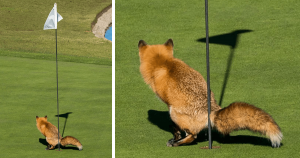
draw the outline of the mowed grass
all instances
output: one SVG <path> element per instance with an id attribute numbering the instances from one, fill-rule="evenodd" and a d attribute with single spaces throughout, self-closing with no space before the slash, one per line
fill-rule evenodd
<path id="1" fill-rule="evenodd" d="M 64 157 L 111 157 L 112 144 L 111 121 L 112 123 L 111 106 L 111 67 L 91 64 L 87 64 L 67 62 L 59 62 L 59 114 L 71 113 L 67 119 L 60 117 L 60 133 L 64 136 L 70 135 L 76 137 L 83 145 L 83 150 L 79 151 L 74 148 L 67 148 L 60 151 L 45 151 L 46 145 L 43 143 L 45 138 L 38 130 L 36 126 L 35 116 L 43 117 L 47 114 L 49 122 L 57 126 L 56 88 L 55 61 L 42 60 L 11 57 L 0 57 L 0 72 L 1 74 L 0 81 L 1 92 L 0 109 L 0 140 L 1 157 L 55 157 L 59 156 Z"/>
<path id="2" fill-rule="evenodd" d="M 112 56 L 112 46 L 111 42 L 105 39 L 100 39 L 94 36 L 94 35 L 91 31 L 91 24 L 95 19 L 97 14 L 113 2 L 110 0 L 89 0 L 85 1 L 75 0 L 70 1 L 56 0 L 44 1 L 34 0 L 20 1 L 22 0 L 14 1 L 5 0 L 1 1 L 0 8 L 1 17 L 0 26 L 0 50 L 5 50 L 34 53 L 55 54 L 55 30 L 43 30 L 44 24 L 49 14 L 55 3 L 57 3 L 58 12 L 64 19 L 58 23 L 57 35 L 58 45 L 58 53 L 61 55 L 78 56 L 82 57 L 97 58 L 111 62 Z"/>
<path id="3" fill-rule="evenodd" d="M 300 92 L 299 87 L 299 65 L 300 56 L 297 50 L 300 48 L 298 27 L 300 24 L 298 19 L 300 2 L 295 0 L 285 1 L 274 1 L 268 0 L 255 2 L 248 0 L 242 2 L 237 0 L 229 1 L 209 1 L 209 18 L 210 36 L 223 35 L 239 30 L 253 30 L 239 35 L 237 46 L 232 50 L 228 45 L 210 44 L 211 84 L 211 88 L 218 103 L 223 94 L 222 108 L 236 101 L 242 101 L 250 103 L 266 111 L 273 117 L 280 127 L 284 136 L 281 147 L 277 149 L 272 148 L 270 143 L 259 134 L 246 131 L 233 132 L 231 136 L 235 140 L 225 144 L 214 134 L 213 145 L 222 148 L 211 150 L 203 150 L 199 148 L 208 145 L 204 133 L 196 144 L 171 148 L 166 146 L 166 142 L 173 136 L 169 131 L 168 111 L 167 106 L 161 102 L 144 82 L 139 72 L 138 41 L 142 39 L 151 44 L 162 44 L 170 38 L 174 39 L 174 56 L 182 60 L 201 73 L 206 79 L 205 44 L 196 40 L 205 37 L 204 1 L 188 1 L 172 0 L 164 1 L 154 0 L 144 1 L 132 0 L 126 1 L 116 0 L 116 38 L 115 62 L 116 72 L 116 99 L 115 103 L 116 115 L 116 157 L 259 157 L 296 157 L 300 154 L 298 148 L 300 140 L 298 136 L 300 126 L 298 122 L 300 109 L 298 105 Z M 227 82 L 224 93 L 222 93 L 226 71 L 228 72 Z M 231 52 L 233 52 L 233 57 L 229 61 Z M 228 61 L 232 65 L 227 69 Z M 223 43 L 229 42 L 223 39 Z"/>
<path id="4" fill-rule="evenodd" d="M 35 0 L 21 1 L 5 1 L 0 2 L 0 75 L 0 146 L 1 152 L 0 157 L 112 157 L 112 43 L 108 40 L 96 38 L 91 31 L 91 24 L 95 19 L 97 14 L 103 9 L 112 3 L 111 0 L 95 0 L 81 1 L 77 0 L 67 1 L 39 1 Z M 64 136 L 70 135 L 76 137 L 83 145 L 83 152 L 71 146 L 64 148 L 59 152 L 54 150 L 45 152 L 46 144 L 45 138 L 36 128 L 35 116 L 48 116 L 48 121 L 57 126 L 56 80 L 55 45 L 55 30 L 43 30 L 44 24 L 55 2 L 58 6 L 58 11 L 64 19 L 58 23 L 58 45 L 59 113 L 64 116 L 69 113 L 68 118 L 60 116 L 60 133 Z"/>

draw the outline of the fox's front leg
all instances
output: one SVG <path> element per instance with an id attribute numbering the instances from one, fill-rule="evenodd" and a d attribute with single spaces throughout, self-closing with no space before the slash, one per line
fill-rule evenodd
<path id="1" fill-rule="evenodd" d="M 185 144 L 189 144 L 193 142 L 197 137 L 197 134 L 194 134 L 192 133 L 188 130 L 184 130 L 186 133 L 186 137 L 182 139 L 177 139 L 176 141 L 175 137 L 175 133 L 174 135 L 174 139 L 172 139 L 167 142 L 167 146 L 170 147 L 174 147 Z M 177 127 L 179 128 L 178 125 Z"/>
<path id="2" fill-rule="evenodd" d="M 58 142 L 58 140 L 54 138 L 50 138 L 46 137 L 46 141 L 48 142 L 48 146 L 47 146 L 46 150 L 51 150 L 55 148 Z"/>
<path id="3" fill-rule="evenodd" d="M 170 114 L 170 116 L 175 125 L 174 128 L 174 139 L 172 139 L 167 142 L 167 146 L 172 147 L 174 147 L 185 144 L 189 144 L 193 142 L 197 137 L 198 131 L 197 131 L 192 127 L 196 126 L 192 123 L 190 122 L 193 122 L 193 118 L 188 116 L 189 115 L 182 115 L 182 113 L 181 112 L 177 112 L 176 109 L 172 108 L 174 109 L 169 108 Z M 185 132 L 186 133 L 186 137 L 181 139 L 181 134 L 180 132 L 181 130 Z"/>
<path id="4" fill-rule="evenodd" d="M 54 149 L 56 145 L 50 145 L 52 146 L 48 149 L 50 150 Z"/>
<path id="5" fill-rule="evenodd" d="M 44 149 L 46 150 L 50 150 L 51 147 L 52 149 L 52 145 L 48 144 L 47 147 L 47 148 Z"/>
<path id="6" fill-rule="evenodd" d="M 48 143 L 47 148 L 45 148 L 45 150 L 49 150 L 50 147 L 50 143 L 49 145 Z"/>
<path id="7" fill-rule="evenodd" d="M 181 131 L 179 127 L 178 128 L 178 124 L 177 126 L 173 121 L 173 125 L 171 125 L 172 130 L 173 138 L 171 139 L 167 142 L 167 146 L 170 146 L 168 147 L 173 146 L 171 145 L 175 143 L 173 142 L 180 140 L 182 138 L 181 135 Z"/>
<path id="8" fill-rule="evenodd" d="M 48 144 L 46 149 L 44 150 L 50 150 L 54 149 L 56 145 L 54 145 Z"/>

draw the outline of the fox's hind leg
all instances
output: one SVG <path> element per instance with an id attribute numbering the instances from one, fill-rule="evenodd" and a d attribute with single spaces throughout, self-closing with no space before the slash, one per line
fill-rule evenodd
<path id="1" fill-rule="evenodd" d="M 182 139 L 179 139 L 175 140 L 175 137 L 167 142 L 167 146 L 170 147 L 174 147 L 184 144 L 189 144 L 193 142 L 197 137 L 197 134 L 194 134 L 192 133 L 188 130 L 184 130 L 186 133 L 186 137 Z"/>

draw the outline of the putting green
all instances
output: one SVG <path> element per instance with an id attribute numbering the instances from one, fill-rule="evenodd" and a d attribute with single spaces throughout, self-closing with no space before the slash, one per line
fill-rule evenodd
<path id="1" fill-rule="evenodd" d="M 76 137 L 83 145 L 83 151 L 77 151 L 77 149 L 72 147 L 63 148 L 60 152 L 54 151 L 45 151 L 45 138 L 37 129 L 35 120 L 35 116 L 48 116 L 48 121 L 57 126 L 56 85 L 56 74 L 55 61 L 42 60 L 10 57 L 2 57 L 0 59 L 0 85 L 1 89 L 0 94 L 0 140 L 1 157 L 54 157 L 58 156 L 65 157 L 111 157 L 112 146 L 111 145 L 112 138 L 111 127 L 112 118 L 111 111 L 111 97 L 112 91 L 111 86 L 111 66 L 65 62 L 59 62 L 59 114 L 65 114 L 71 112 L 67 117 L 60 117 L 60 132 L 64 136 L 70 135 Z"/>
<path id="2" fill-rule="evenodd" d="M 282 146 L 278 149 L 273 149 L 270 142 L 262 135 L 246 131 L 238 131 L 231 134 L 233 141 L 224 144 L 218 135 L 213 135 L 213 145 L 222 147 L 220 149 L 210 150 L 203 150 L 199 148 L 208 145 L 206 133 L 201 133 L 196 144 L 171 148 L 166 146 L 166 142 L 172 137 L 167 106 L 159 100 L 144 82 L 139 72 L 138 41 L 142 39 L 149 44 L 162 44 L 170 38 L 174 40 L 174 56 L 182 60 L 198 71 L 206 78 L 205 45 L 200 39 L 205 38 L 205 30 L 204 1 L 158 0 L 141 1 L 137 0 L 124 1 L 116 0 L 116 38 L 115 62 L 116 66 L 116 157 L 261 157 L 295 157 L 300 154 L 298 148 L 300 140 L 297 136 L 299 125 L 298 121 L 300 109 L 298 105 L 299 99 L 300 57 L 297 50 L 300 48 L 299 41 L 300 34 L 298 30 L 300 10 L 295 8 L 300 5 L 300 1 L 293 0 L 289 1 L 270 0 L 258 1 L 245 0 L 241 2 L 237 0 L 229 1 L 209 1 L 209 17 L 210 37 L 218 36 L 217 40 L 210 44 L 211 86 L 217 100 L 224 107 L 235 101 L 243 101 L 253 104 L 269 113 L 282 129 L 283 137 Z M 220 38 L 225 36 L 230 38 Z"/>

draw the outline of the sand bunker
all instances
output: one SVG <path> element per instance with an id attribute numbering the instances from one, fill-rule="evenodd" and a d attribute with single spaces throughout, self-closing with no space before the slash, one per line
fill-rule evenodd
<path id="1" fill-rule="evenodd" d="M 99 38 L 103 38 L 106 39 L 105 36 L 106 31 L 112 26 L 112 4 L 101 11 L 96 17 L 97 21 L 96 23 L 92 23 L 92 31 L 95 35 L 95 36 Z"/>

